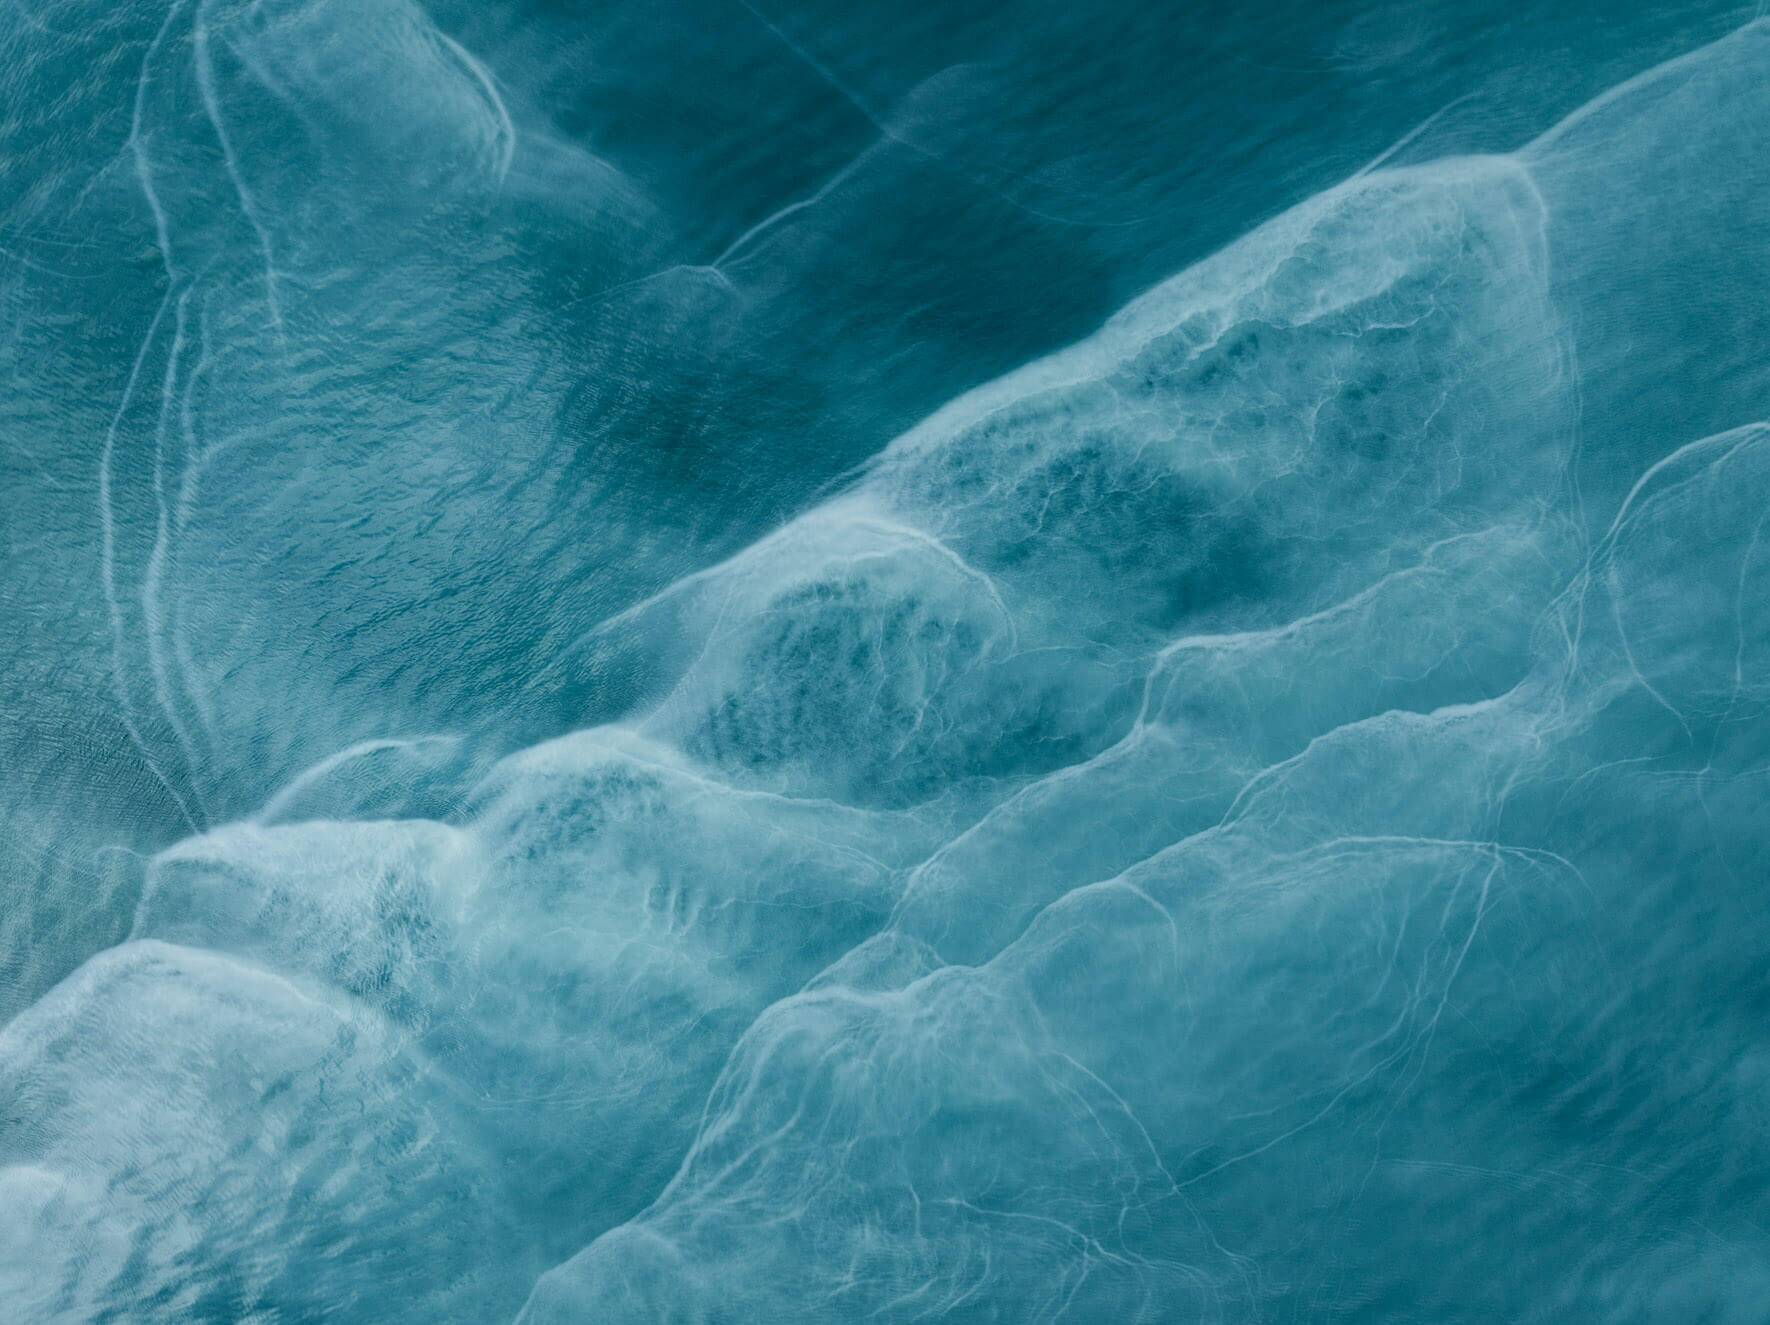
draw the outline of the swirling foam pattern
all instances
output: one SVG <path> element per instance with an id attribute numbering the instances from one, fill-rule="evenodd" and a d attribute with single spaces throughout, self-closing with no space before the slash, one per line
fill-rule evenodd
<path id="1" fill-rule="evenodd" d="M 1534 9 L 1468 37 L 1437 9 L 1312 6 L 1283 37 L 1223 10 L 1109 50 L 1053 5 L 912 19 L 894 47 L 874 21 L 739 7 L 566 17 L 538 6 L 426 11 L 408 0 L 178 0 L 0 10 L 6 554 L 0 1030 L 0 1298 L 11 1321 L 1760 1321 L 1770 1297 L 1770 534 L 1770 22 L 1706 13 L 1616 28 L 1569 74 Z M 1270 86 L 1269 121 L 1163 136 L 1189 94 L 1149 48 Z M 1418 69 L 1387 120 L 1358 92 Z M 1432 49 L 1460 50 L 1492 83 L 1470 91 Z M 778 83 L 773 110 L 714 103 Z"/>

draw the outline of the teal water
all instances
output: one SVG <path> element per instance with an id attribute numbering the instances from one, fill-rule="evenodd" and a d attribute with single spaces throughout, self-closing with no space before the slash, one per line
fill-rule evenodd
<path id="1" fill-rule="evenodd" d="M 0 13 L 0 1317 L 32 1321 L 1763 1321 L 1770 1298 L 1770 331 L 1770 23 L 1740 5 L 1218 4 L 444 3 L 393 0 L 10 1 Z"/>

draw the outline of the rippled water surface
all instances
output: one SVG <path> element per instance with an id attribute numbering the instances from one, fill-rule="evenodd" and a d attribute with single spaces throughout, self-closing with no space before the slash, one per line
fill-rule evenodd
<path id="1" fill-rule="evenodd" d="M 0 1316 L 30 1322 L 1763 1321 L 1770 1284 L 1770 19 L 1720 3 L 1289 3 L 433 0 L 5 0 L 0 41 Z"/>

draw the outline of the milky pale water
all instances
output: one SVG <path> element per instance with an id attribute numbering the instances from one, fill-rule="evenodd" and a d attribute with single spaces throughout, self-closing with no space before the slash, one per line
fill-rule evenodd
<path id="1" fill-rule="evenodd" d="M 0 32 L 0 1317 L 18 1322 L 1764 1321 L 1770 1296 L 1770 23 L 1738 4 L 1146 4 L 451 0 L 7 0 Z"/>

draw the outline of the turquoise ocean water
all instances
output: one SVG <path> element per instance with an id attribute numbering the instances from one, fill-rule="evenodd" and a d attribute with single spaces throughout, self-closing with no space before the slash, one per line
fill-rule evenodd
<path id="1" fill-rule="evenodd" d="M 8 0 L 0 9 L 0 1318 L 31 1322 L 1765 1321 L 1770 1305 L 1770 27 L 1750 6 L 1697 3 L 1219 3 L 405 0 Z"/>

